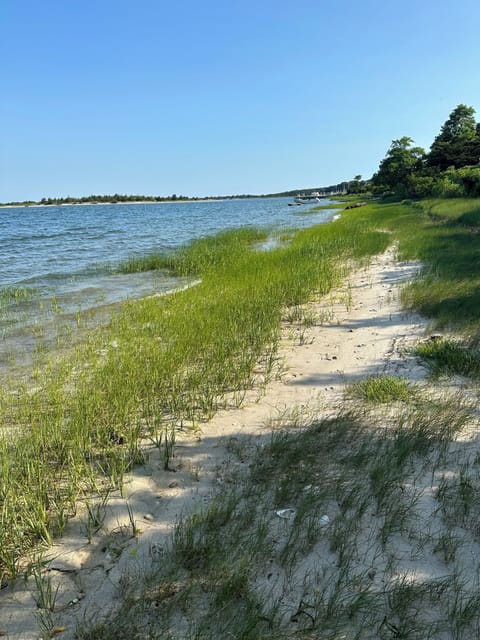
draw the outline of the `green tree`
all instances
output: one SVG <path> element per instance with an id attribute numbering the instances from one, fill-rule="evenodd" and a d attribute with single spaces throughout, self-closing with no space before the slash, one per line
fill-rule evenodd
<path id="1" fill-rule="evenodd" d="M 432 144 L 426 160 L 426 165 L 443 171 L 449 167 L 457 168 L 478 163 L 480 159 L 480 148 L 479 127 L 476 123 L 474 108 L 460 103 L 452 112 Z"/>
<path id="2" fill-rule="evenodd" d="M 362 176 L 359 174 L 355 176 L 353 180 L 349 181 L 348 186 L 348 193 L 353 194 L 357 194 L 361 192 L 363 184 L 362 180 Z"/>
<path id="3" fill-rule="evenodd" d="M 389 190 L 394 192 L 399 195 L 405 195 L 412 177 L 421 169 L 425 155 L 424 149 L 420 147 L 412 147 L 414 141 L 409 137 L 405 136 L 399 139 L 393 140 L 385 158 L 381 161 L 379 168 L 372 178 L 372 181 L 377 190 Z"/>

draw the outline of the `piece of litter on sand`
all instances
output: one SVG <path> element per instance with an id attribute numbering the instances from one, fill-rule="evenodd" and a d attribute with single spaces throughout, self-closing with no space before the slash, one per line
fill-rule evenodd
<path id="1" fill-rule="evenodd" d="M 320 516 L 319 521 L 321 526 L 325 526 L 329 524 L 330 523 L 330 519 L 328 515 L 324 514 L 325 515 Z"/>
<path id="2" fill-rule="evenodd" d="M 284 509 L 276 510 L 276 515 L 284 519 L 292 519 L 296 516 L 296 511 L 291 508 L 288 508 Z"/>

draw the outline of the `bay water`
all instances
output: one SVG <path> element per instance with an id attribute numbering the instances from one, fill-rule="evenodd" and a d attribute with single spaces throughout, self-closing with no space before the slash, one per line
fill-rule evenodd
<path id="1" fill-rule="evenodd" d="M 130 257 L 171 251 L 198 238 L 215 234 L 223 230 L 250 226 L 274 230 L 290 228 L 296 229 L 330 221 L 335 212 L 331 210 L 311 212 L 315 205 L 292 206 L 292 198 L 252 198 L 208 201 L 153 203 L 8 207 L 0 208 L 0 356 L 19 348 L 39 328 L 89 309 L 102 308 L 125 300 L 168 291 L 184 284 L 176 278 L 157 271 L 129 274 L 118 273 L 118 265 Z"/>

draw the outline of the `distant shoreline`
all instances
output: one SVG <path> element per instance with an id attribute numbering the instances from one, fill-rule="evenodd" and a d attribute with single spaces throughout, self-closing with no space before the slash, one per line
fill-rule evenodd
<path id="1" fill-rule="evenodd" d="M 153 204 L 195 202 L 211 202 L 233 200 L 241 200 L 271 198 L 284 198 L 300 196 L 305 197 L 306 193 L 323 192 L 321 197 L 328 198 L 337 197 L 339 193 L 338 189 L 344 186 L 344 183 L 339 184 L 334 187 L 327 187 L 298 189 L 282 192 L 262 194 L 250 194 L 215 196 L 203 197 L 173 196 L 141 196 L 139 200 L 128 199 L 136 196 L 121 195 L 117 194 L 111 195 L 103 195 L 81 197 L 77 200 L 65 201 L 69 198 L 42 198 L 47 202 L 39 201 L 14 201 L 10 203 L 0 203 L 0 208 L 23 208 L 55 206 L 78 206 L 95 205 L 128 204 Z M 330 193 L 329 189 L 334 189 L 335 187 L 336 191 Z M 114 198 L 111 200 L 102 200 L 102 198 Z"/>
<path id="2" fill-rule="evenodd" d="M 153 205 L 160 204 L 190 203 L 201 202 L 220 202 L 233 199 L 248 199 L 246 198 L 209 198 L 166 200 L 153 201 L 151 200 L 106 202 L 79 202 L 43 204 L 36 203 L 28 204 L 0 204 L 0 209 L 9 208 L 32 208 L 55 207 L 78 206 L 92 206 L 115 205 L 149 204 Z M 260 196 L 251 196 L 255 198 Z M 265 196 L 268 197 L 275 197 L 273 196 Z"/>

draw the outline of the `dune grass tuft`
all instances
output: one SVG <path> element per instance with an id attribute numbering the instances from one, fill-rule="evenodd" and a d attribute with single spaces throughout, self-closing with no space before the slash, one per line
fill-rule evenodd
<path id="1" fill-rule="evenodd" d="M 392 375 L 372 375 L 350 386 L 347 390 L 347 394 L 360 399 L 373 403 L 388 403 L 396 401 L 407 401 L 411 399 L 413 392 L 411 385 L 404 378 L 400 378 Z"/>
<path id="2" fill-rule="evenodd" d="M 457 340 L 445 339 L 437 339 L 428 341 L 417 346 L 415 352 L 427 365 L 432 376 L 437 377 L 444 375 L 460 375 L 471 378 L 476 379 L 480 378 L 480 352 L 477 348 L 467 344 L 463 344 Z"/>

